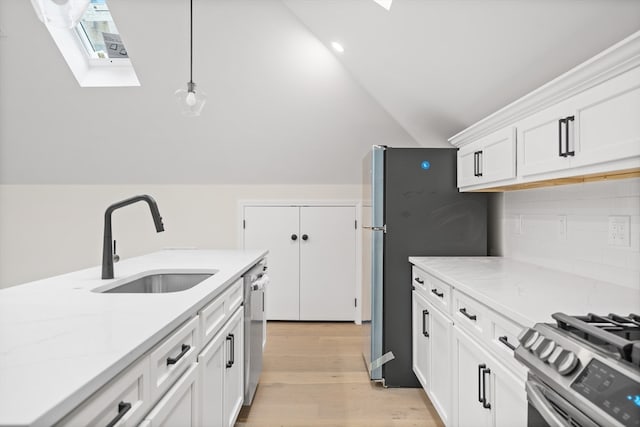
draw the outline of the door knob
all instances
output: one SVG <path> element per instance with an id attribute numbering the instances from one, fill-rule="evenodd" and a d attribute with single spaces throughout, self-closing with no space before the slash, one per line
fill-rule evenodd
<path id="1" fill-rule="evenodd" d="M 292 234 L 291 236 L 291 240 L 295 241 L 298 238 L 296 234 Z"/>
<path id="2" fill-rule="evenodd" d="M 309 236 L 307 234 L 303 234 L 302 236 L 302 240 L 306 241 L 307 239 L 308 241 Z"/>

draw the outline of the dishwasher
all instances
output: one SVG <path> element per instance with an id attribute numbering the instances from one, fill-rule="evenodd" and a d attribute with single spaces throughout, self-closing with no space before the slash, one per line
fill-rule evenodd
<path id="1" fill-rule="evenodd" d="M 269 281 L 266 271 L 267 270 L 266 261 L 263 259 L 255 265 L 243 276 L 244 282 L 244 406 L 248 406 L 252 403 L 256 390 L 262 369 L 263 361 L 263 344 L 265 329 L 264 293 Z"/>

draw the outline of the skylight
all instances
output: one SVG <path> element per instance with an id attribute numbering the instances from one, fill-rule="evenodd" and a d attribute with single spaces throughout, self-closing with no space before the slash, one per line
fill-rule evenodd
<path id="1" fill-rule="evenodd" d="M 51 20 L 41 16 L 41 11 L 62 14 L 55 9 L 59 3 L 55 0 L 39 0 L 33 4 L 41 19 L 44 23 L 81 87 L 141 86 L 134 70 L 127 51 L 107 5 L 107 0 L 91 0 L 89 6 L 77 25 L 70 28 L 63 26 L 55 25 Z M 47 4 L 42 10 L 38 8 L 38 4 Z"/>

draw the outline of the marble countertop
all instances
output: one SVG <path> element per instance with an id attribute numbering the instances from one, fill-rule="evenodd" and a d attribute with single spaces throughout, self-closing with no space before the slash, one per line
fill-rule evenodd
<path id="1" fill-rule="evenodd" d="M 153 345 L 193 315 L 210 300 L 219 294 L 264 256 L 267 251 L 217 250 L 168 250 L 122 261 L 114 265 L 115 279 L 101 280 L 101 266 L 0 290 L 0 425 L 51 425 L 105 384 L 120 371 L 151 349 Z M 165 269 L 194 270 L 219 270 L 216 274 L 193 288 L 180 292 L 160 294 L 104 294 L 91 291 L 146 271 Z"/>
<path id="2" fill-rule="evenodd" d="M 488 306 L 494 310 L 524 326 L 530 326 L 538 322 L 554 322 L 551 313 L 562 312 L 571 315 L 583 315 L 588 313 L 605 314 L 614 313 L 621 314 L 638 313 L 640 309 L 640 285 L 635 289 L 538 266 L 502 257 L 410 257 L 409 261 L 413 264 Z"/>

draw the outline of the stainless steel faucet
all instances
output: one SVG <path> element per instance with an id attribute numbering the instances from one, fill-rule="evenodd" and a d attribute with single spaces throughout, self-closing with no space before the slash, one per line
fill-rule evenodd
<path id="1" fill-rule="evenodd" d="M 139 195 L 115 203 L 109 206 L 105 212 L 102 266 L 102 279 L 114 279 L 114 257 L 111 251 L 115 252 L 115 242 L 112 237 L 112 223 L 111 219 L 112 213 L 115 210 L 140 201 L 144 201 L 149 205 L 157 233 L 164 231 L 164 226 L 155 200 L 150 195 Z"/>

